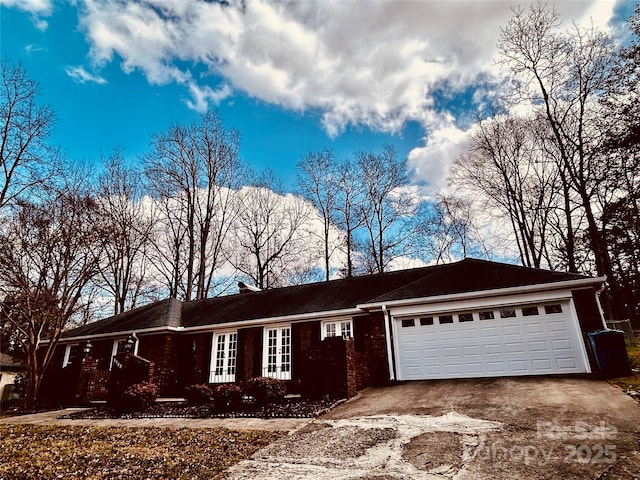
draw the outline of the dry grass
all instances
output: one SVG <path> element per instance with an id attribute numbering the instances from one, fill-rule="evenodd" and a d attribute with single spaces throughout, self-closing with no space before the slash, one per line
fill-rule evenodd
<path id="1" fill-rule="evenodd" d="M 245 431 L 233 431 L 221 428 L 186 429 L 156 428 L 76 427 L 20 425 L 12 426 L 0 426 L 0 480 L 23 479 L 211 479 L 228 467 L 248 457 L 260 448 L 283 436 L 285 432 Z"/>
<path id="2" fill-rule="evenodd" d="M 627 343 L 627 354 L 628 354 L 631 366 L 636 369 L 640 369 L 640 339 L 636 339 L 635 343 Z"/>

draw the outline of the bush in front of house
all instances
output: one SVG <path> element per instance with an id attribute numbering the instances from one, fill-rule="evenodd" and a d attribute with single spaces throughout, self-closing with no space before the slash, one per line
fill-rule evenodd
<path id="1" fill-rule="evenodd" d="M 284 381 L 269 377 L 256 377 L 251 379 L 247 382 L 246 389 L 246 394 L 253 396 L 258 404 L 279 403 L 283 401 L 286 393 L 286 385 Z"/>
<path id="2" fill-rule="evenodd" d="M 194 384 L 186 387 L 184 391 L 184 395 L 186 399 L 188 404 L 193 405 L 204 405 L 209 403 L 214 400 L 214 391 L 209 385 L 205 384 Z"/>
<path id="3" fill-rule="evenodd" d="M 221 410 L 236 408 L 242 405 L 243 390 L 237 384 L 222 384 L 215 387 L 213 391 L 213 397 L 216 408 L 223 409 Z"/>
<path id="4" fill-rule="evenodd" d="M 124 390 L 117 404 L 117 410 L 128 412 L 140 411 L 154 402 L 158 395 L 158 389 L 157 385 L 151 382 L 142 382 L 130 386 Z"/>

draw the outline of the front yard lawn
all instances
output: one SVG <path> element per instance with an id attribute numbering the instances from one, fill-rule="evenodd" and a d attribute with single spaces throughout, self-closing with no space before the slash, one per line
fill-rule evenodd
<path id="1" fill-rule="evenodd" d="M 222 428 L 200 428 L 194 429 L 95 427 L 16 425 L 1 425 L 0 430 L 0 480 L 31 479 L 211 479 L 224 470 L 239 461 L 247 458 L 257 450 L 286 434 L 285 432 L 245 431 L 234 431 Z"/>
<path id="2" fill-rule="evenodd" d="M 640 336 L 636 335 L 636 341 L 632 343 L 627 343 L 627 352 L 630 365 L 635 371 L 631 376 L 614 378 L 610 380 L 610 383 L 618 386 L 629 395 L 640 402 L 640 373 L 636 372 L 640 369 Z"/>

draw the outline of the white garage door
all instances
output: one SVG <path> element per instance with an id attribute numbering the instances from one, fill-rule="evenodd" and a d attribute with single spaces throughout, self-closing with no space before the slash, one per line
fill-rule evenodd
<path id="1" fill-rule="evenodd" d="M 458 311 L 394 319 L 395 343 L 398 380 L 510 376 L 523 375 L 579 373 L 589 372 L 580 334 L 573 319 L 569 301 L 561 302 L 521 305 L 474 311 Z"/>

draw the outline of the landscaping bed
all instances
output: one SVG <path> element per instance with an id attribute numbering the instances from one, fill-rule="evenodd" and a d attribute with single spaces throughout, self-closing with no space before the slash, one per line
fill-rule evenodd
<path id="1" fill-rule="evenodd" d="M 325 400 L 286 399 L 282 402 L 260 405 L 250 402 L 244 402 L 236 408 L 216 409 L 213 404 L 197 405 L 192 405 L 185 402 L 156 402 L 139 411 L 123 413 L 103 406 L 73 413 L 62 417 L 74 419 L 143 418 L 227 418 L 242 417 L 265 418 L 314 418 L 330 410 L 341 402 L 332 402 Z"/>
<path id="2" fill-rule="evenodd" d="M 214 478 L 225 469 L 241 460 L 248 458 L 256 451 L 286 434 L 282 432 L 248 431 L 233 431 L 222 428 L 180 429 L 166 428 L 82 427 L 42 426 L 36 425 L 0 425 L 0 437 L 2 441 L 0 452 L 0 479 L 133 479 L 177 479 Z"/>

